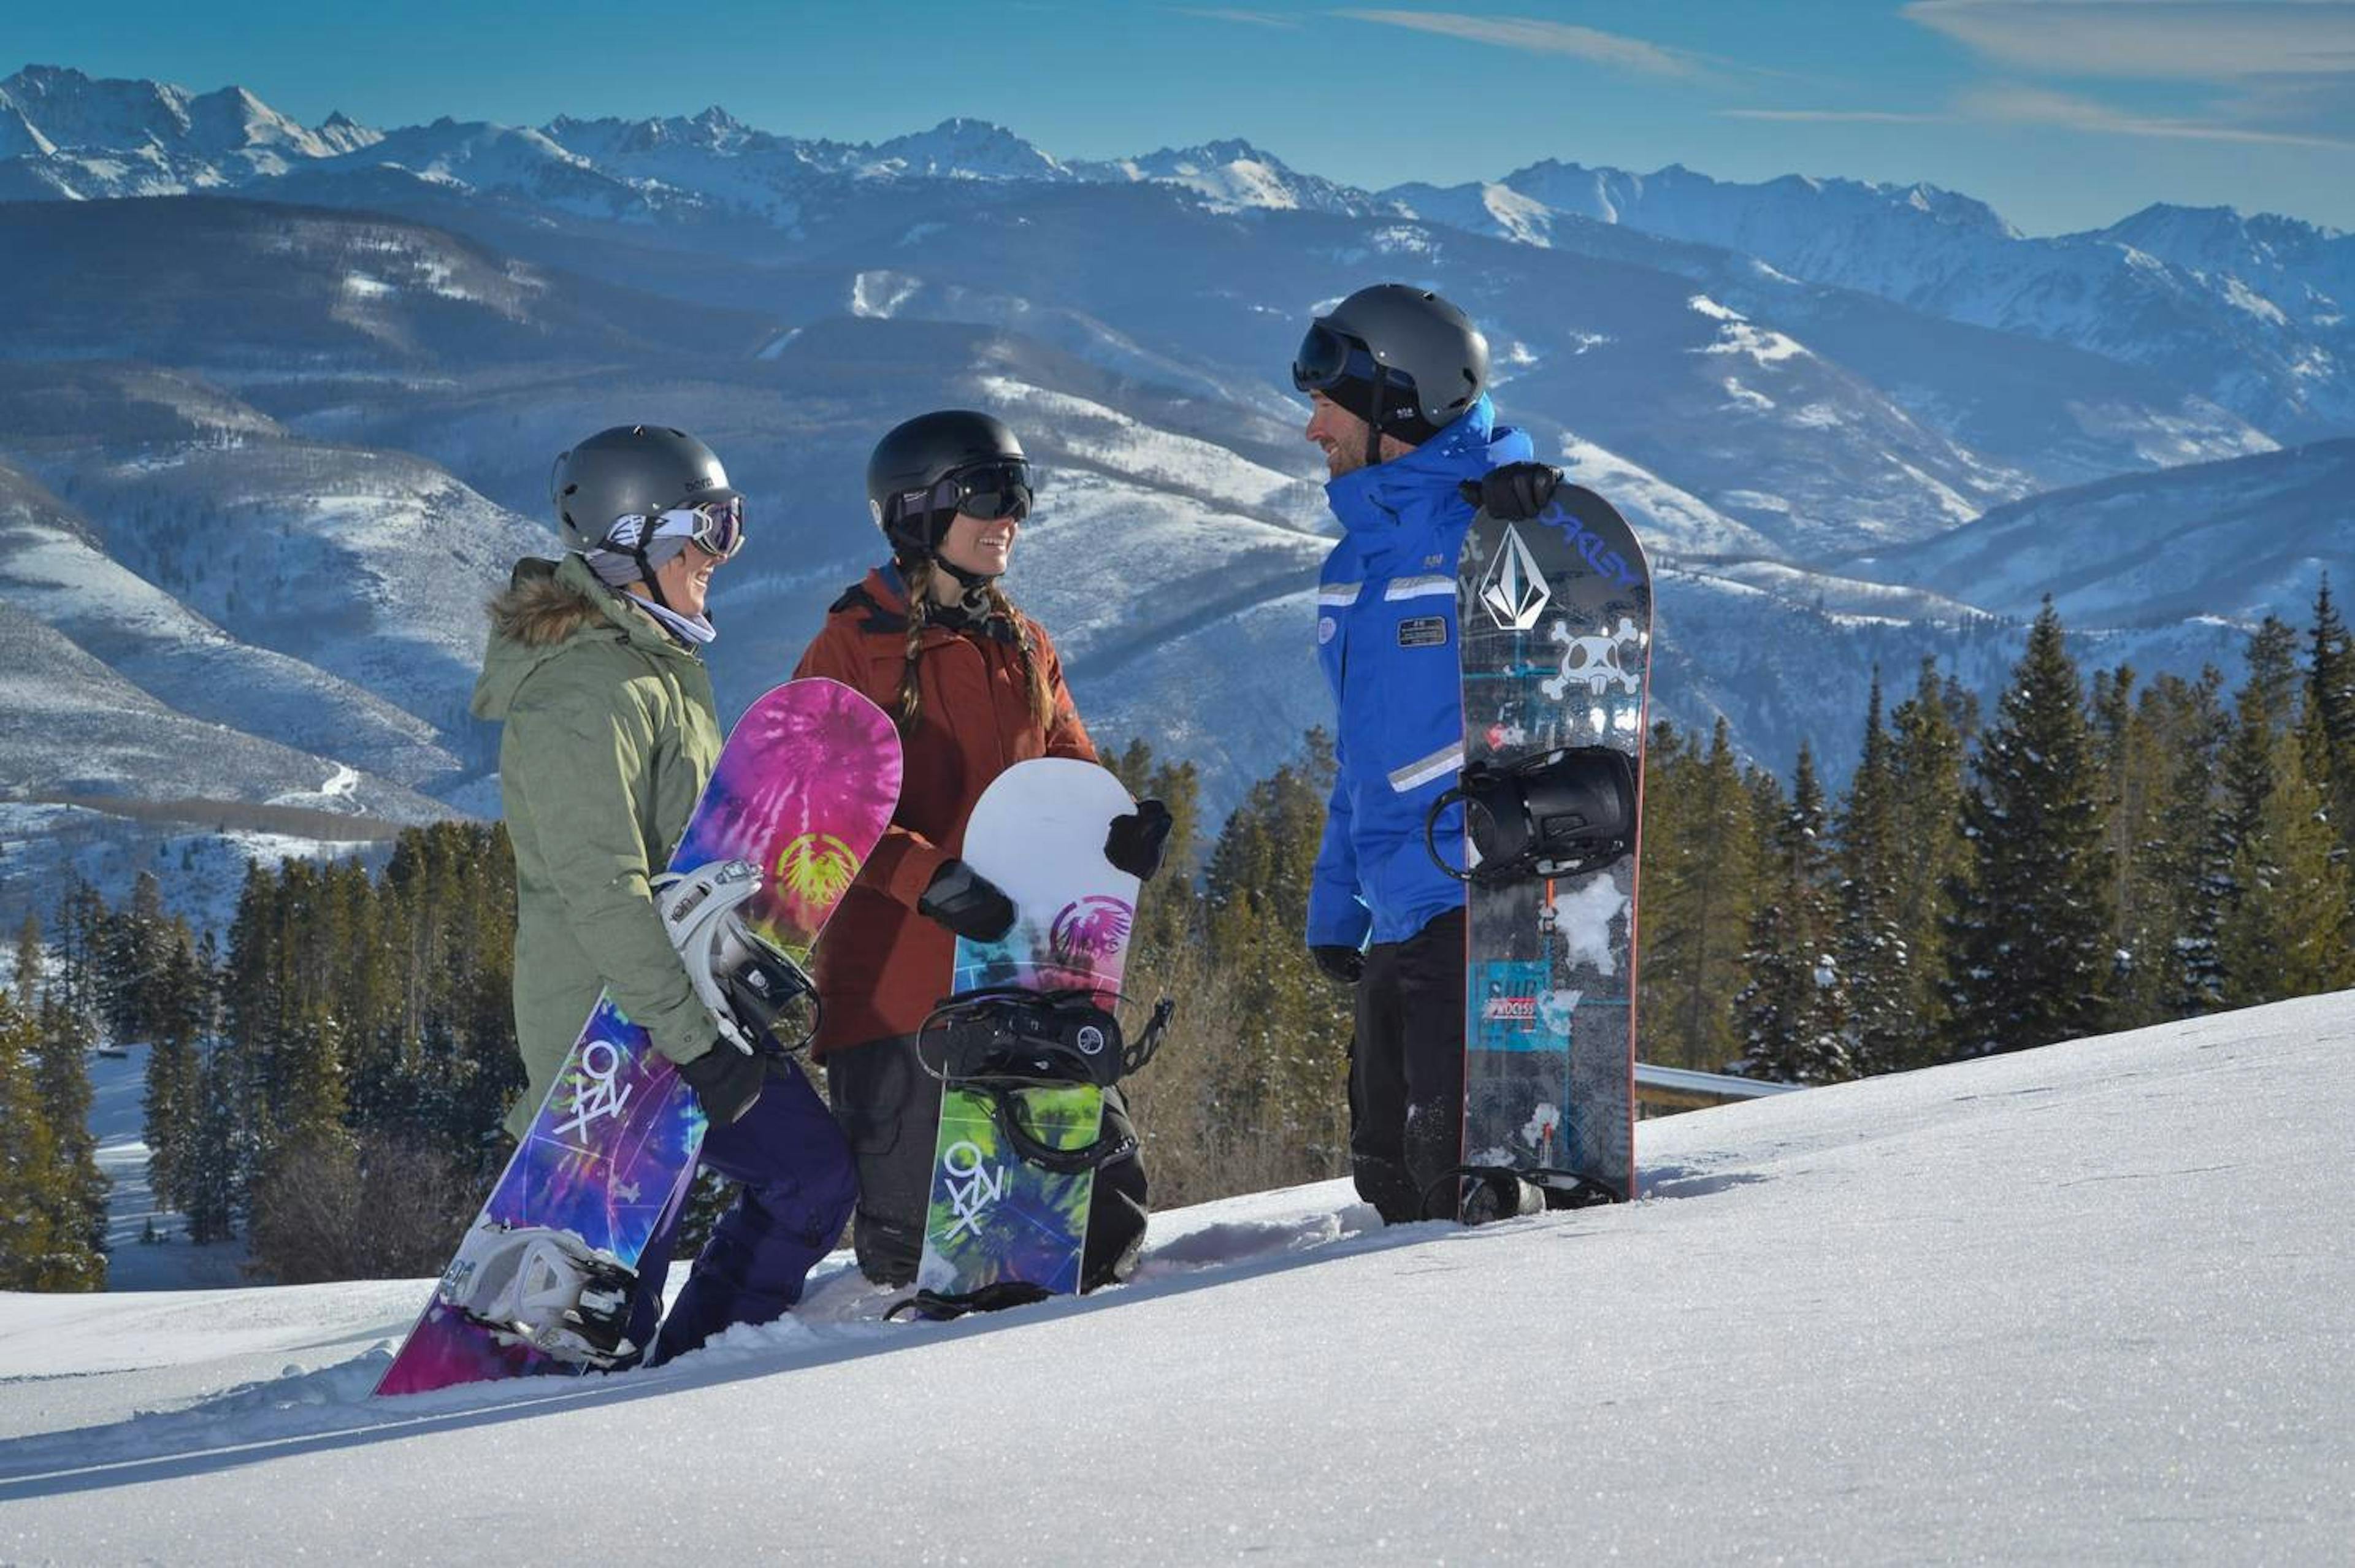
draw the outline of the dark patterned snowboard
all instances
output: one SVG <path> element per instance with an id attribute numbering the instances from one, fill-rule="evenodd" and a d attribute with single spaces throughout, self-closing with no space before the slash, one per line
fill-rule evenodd
<path id="1" fill-rule="evenodd" d="M 1466 1167 L 1513 1170 L 1545 1189 L 1551 1206 L 1635 1196 L 1633 1109 L 1636 848 L 1652 611 L 1650 579 L 1642 549 L 1619 513 L 1594 493 L 1565 483 L 1540 517 L 1512 524 L 1477 513 L 1463 548 L 1458 584 L 1465 739 L 1466 841 L 1461 848 L 1473 878 L 1468 896 L 1465 1160 Z M 1486 837 L 1491 853 L 1484 863 L 1474 840 Z"/>

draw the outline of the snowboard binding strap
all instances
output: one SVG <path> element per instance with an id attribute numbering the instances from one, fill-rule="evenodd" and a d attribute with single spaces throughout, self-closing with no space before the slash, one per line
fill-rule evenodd
<path id="1" fill-rule="evenodd" d="M 1451 1182 L 1461 1182 L 1455 1197 L 1455 1211 L 1468 1225 L 1542 1211 L 1574 1209 L 1622 1201 L 1623 1195 L 1596 1179 L 1573 1170 L 1547 1167 L 1519 1168 L 1465 1164 L 1449 1168 L 1431 1182 L 1422 1194 L 1423 1211 L 1429 1216 L 1433 1201 Z M 1539 1208 L 1532 1208 L 1527 1200 L 1531 1194 L 1542 1196 Z"/>
<path id="2" fill-rule="evenodd" d="M 1011 1280 L 990 1283 L 970 1292 L 951 1294 L 924 1289 L 893 1306 L 885 1315 L 887 1320 L 897 1320 L 904 1315 L 918 1317 L 929 1321 L 950 1321 L 974 1312 L 993 1312 L 1051 1298 L 1056 1293 L 1038 1285 L 1020 1281 Z"/>
<path id="3" fill-rule="evenodd" d="M 759 869 L 744 859 L 714 861 L 685 872 L 663 874 L 653 882 L 657 911 L 687 968 L 694 989 L 730 1045 L 749 1054 L 757 1053 L 765 1040 L 788 1052 L 805 1046 L 816 1031 L 822 1016 L 815 985 L 799 962 L 745 922 L 741 907 L 760 894 L 765 882 Z"/>
<path id="4" fill-rule="evenodd" d="M 961 993 L 940 1003 L 921 1026 L 918 1060 L 927 1072 L 945 1085 L 978 1094 L 997 1129 L 1025 1162 L 1060 1175 L 1093 1170 L 1135 1152 L 1137 1138 L 1103 1130 L 1090 1145 L 1064 1148 L 1046 1142 L 1029 1129 L 1021 1099 L 1026 1091 L 1086 1085 L 1107 1089 L 1153 1059 L 1175 1005 L 1166 998 L 1156 1005 L 1144 1033 L 1125 1044 L 1115 1016 L 1085 987 L 1039 993 L 1018 987 L 996 987 Z M 921 1049 L 922 1040 L 937 1034 L 943 1040 L 939 1067 Z"/>
<path id="5" fill-rule="evenodd" d="M 1099 993 L 1081 987 L 1044 992 L 1016 987 L 990 987 L 960 993 L 939 1003 L 923 1021 L 921 1035 L 942 1037 L 942 1057 L 938 1070 L 926 1061 L 926 1069 L 942 1081 L 965 1084 L 1001 1080 L 1028 1083 L 1090 1083 L 1107 1088 L 1145 1066 L 1156 1052 L 1175 1004 L 1166 999 L 1156 1004 L 1141 1036 L 1125 1042 L 1114 1011 L 1098 1002 Z"/>
<path id="6" fill-rule="evenodd" d="M 1530 754 L 1509 763 L 1475 763 L 1465 768 L 1458 782 L 1434 800 L 1425 818 L 1426 848 L 1439 869 L 1458 881 L 1495 886 L 1529 879 L 1580 876 L 1602 869 L 1633 852 L 1638 818 L 1637 787 L 1633 763 L 1625 753 L 1609 747 L 1576 747 Z M 1461 870 L 1448 863 L 1435 841 L 1440 818 L 1448 806 L 1463 803 L 1472 862 Z"/>
<path id="7" fill-rule="evenodd" d="M 438 1298 L 468 1320 L 489 1329 L 503 1342 L 523 1345 L 560 1361 L 606 1370 L 634 1358 L 637 1349 L 625 1336 L 638 1280 L 637 1273 L 609 1253 L 591 1248 L 576 1233 L 545 1227 L 516 1226 L 487 1219 L 470 1231 L 437 1288 Z"/>

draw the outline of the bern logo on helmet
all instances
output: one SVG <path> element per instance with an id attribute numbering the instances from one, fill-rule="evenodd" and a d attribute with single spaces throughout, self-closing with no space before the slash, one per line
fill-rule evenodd
<path id="1" fill-rule="evenodd" d="M 716 482 L 709 476 L 698 476 L 688 480 L 685 487 L 685 494 L 691 495 L 702 490 L 713 487 Z"/>

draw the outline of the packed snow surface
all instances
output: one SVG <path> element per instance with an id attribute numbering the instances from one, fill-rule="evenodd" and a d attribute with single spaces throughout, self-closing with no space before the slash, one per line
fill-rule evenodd
<path id="1" fill-rule="evenodd" d="M 1644 1124 L 1642 1202 L 1464 1229 L 1439 1223 L 1381 1231 L 1337 1182 L 1162 1215 L 1140 1280 L 1124 1288 L 943 1327 L 879 1322 L 883 1298 L 833 1260 L 795 1318 L 732 1334 L 667 1370 L 586 1381 L 537 1381 L 378 1403 L 365 1396 L 427 1288 L 420 1281 L 88 1297 L 0 1296 L 0 1561 L 197 1562 L 279 1557 L 577 1562 L 588 1539 L 599 1559 L 704 1562 L 1745 1561 L 2341 1562 L 2355 1519 L 2355 1262 L 2346 1233 L 2347 1125 L 2355 1104 L 2355 992 Z"/>

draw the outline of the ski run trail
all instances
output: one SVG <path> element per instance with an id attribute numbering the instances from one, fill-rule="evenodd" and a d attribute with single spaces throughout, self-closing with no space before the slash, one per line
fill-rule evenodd
<path id="1" fill-rule="evenodd" d="M 426 1281 L 0 1298 L 0 1563 L 367 1561 L 744 1563 L 1718 1562 L 2349 1563 L 2355 1532 L 2354 992 L 1644 1123 L 1642 1201 L 1465 1229 L 1437 1223 L 1382 1230 L 1338 1181 L 1158 1215 L 1144 1270 L 1129 1286 L 943 1326 L 881 1322 L 886 1301 L 837 1256 L 821 1267 L 804 1309 L 651 1373 L 505 1383 L 378 1403 L 368 1392 L 428 1291 Z"/>

